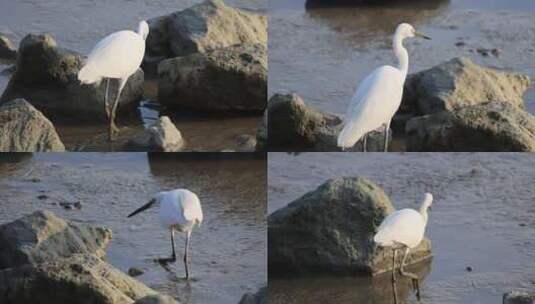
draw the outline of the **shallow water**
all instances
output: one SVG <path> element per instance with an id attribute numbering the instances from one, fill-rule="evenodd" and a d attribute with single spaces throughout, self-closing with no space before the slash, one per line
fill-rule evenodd
<path id="1" fill-rule="evenodd" d="M 323 183 L 326 179 L 343 176 L 364 176 L 382 187 L 389 196 L 396 208 L 415 208 L 423 192 L 434 193 L 435 199 L 426 234 L 432 242 L 434 256 L 430 266 L 430 272 L 422 284 L 422 303 L 475 303 L 496 304 L 501 303 L 503 293 L 514 289 L 535 290 L 535 200 L 535 192 L 532 186 L 535 181 L 535 156 L 530 154 L 468 153 L 391 153 L 387 155 L 378 153 L 359 154 L 351 153 L 305 153 L 295 156 L 283 153 L 270 153 L 268 169 L 268 212 L 271 213 Z M 361 278 L 331 278 L 281 279 L 269 278 L 270 295 L 275 303 L 307 303 L 306 298 L 315 297 L 323 299 L 323 303 L 392 303 L 388 276 L 375 282 Z M 416 299 L 401 286 L 402 292 L 408 303 L 417 303 Z M 472 272 L 465 271 L 468 266 L 472 267 Z"/>
<path id="2" fill-rule="evenodd" d="M 459 56 L 466 56 L 483 65 L 527 74 L 535 79 L 535 66 L 533 62 L 535 55 L 535 5 L 534 1 L 512 0 L 450 0 L 412 1 L 393 1 L 386 5 L 370 6 L 332 5 L 328 7 L 314 7 L 313 0 L 273 0 L 270 12 L 269 43 L 269 96 L 278 91 L 296 92 L 309 104 L 326 111 L 342 115 L 359 82 L 376 67 L 396 62 L 391 49 L 391 38 L 396 25 L 402 22 L 412 23 L 416 28 L 432 37 L 432 41 L 414 39 L 404 42 L 409 51 L 410 63 L 409 73 L 420 71 Z M 525 95 L 526 108 L 535 114 L 535 87 L 531 87 Z M 499 57 L 490 56 L 484 57 L 474 51 L 478 48 L 499 49 L 503 52 Z M 454 46 L 459 41 L 466 43 L 464 47 Z"/>
<path id="3" fill-rule="evenodd" d="M 136 153 L 82 153 L 64 154 L 2 154 L 0 160 L 0 223 L 8 222 L 36 210 L 47 209 L 62 217 L 91 224 L 108 227 L 113 230 L 113 238 L 107 252 L 109 262 L 123 271 L 135 266 L 146 272 L 137 278 L 154 289 L 170 294 L 182 303 L 229 303 L 236 304 L 244 293 L 255 291 L 266 282 L 266 185 L 265 158 L 261 155 L 225 153 L 220 155 L 208 153 L 193 154 L 185 153 L 171 155 Z M 190 283 L 183 280 L 184 269 L 180 258 L 167 270 L 152 260 L 161 257 L 168 257 L 171 252 L 168 232 L 159 225 L 156 211 L 147 211 L 127 220 L 126 215 L 149 200 L 151 195 L 162 189 L 187 188 L 199 194 L 204 214 L 204 221 L 201 227 L 193 230 L 191 245 L 191 267 L 192 279 Z M 70 202 L 81 201 L 82 210 L 66 210 L 57 204 L 64 201 Z M 184 240 L 180 234 L 176 239 L 177 254 L 181 258 Z M 38 199 L 38 195 L 47 195 L 47 199 Z M 18 158 L 18 162 L 7 163 L 14 158 Z"/>
<path id="4" fill-rule="evenodd" d="M 139 20 L 148 19 L 184 9 L 202 1 L 203 0 L 158 0 L 154 1 L 136 0 L 80 0 L 70 1 L 54 0 L 50 1 L 32 0 L 17 1 L 0 0 L 0 33 L 5 33 L 17 45 L 23 37 L 32 32 L 49 32 L 56 40 L 59 46 L 87 54 L 98 41 L 108 34 L 123 29 L 136 29 Z M 186 119 L 174 122 L 189 142 L 188 150 L 205 150 L 216 151 L 226 149 L 236 149 L 235 137 L 244 134 L 254 135 L 261 120 L 261 116 L 251 117 L 216 118 L 193 113 Z M 62 138 L 68 150 L 109 151 L 117 150 L 117 144 L 111 145 L 102 140 L 107 136 L 105 125 L 98 124 L 75 126 L 58 121 L 53 121 L 61 135 L 65 134 L 66 138 Z M 264 12 L 267 8 L 267 0 L 225 0 L 228 5 L 258 12 Z M 125 135 L 121 136 L 125 140 L 131 138 L 135 132 L 142 130 L 142 119 L 127 120 Z M 0 92 L 3 92 L 9 80 L 10 75 L 0 74 Z M 0 72 L 15 63 L 5 61 L 0 63 Z M 149 98 L 155 98 L 155 93 L 150 91 Z M 217 128 L 218 132 L 212 132 Z"/>

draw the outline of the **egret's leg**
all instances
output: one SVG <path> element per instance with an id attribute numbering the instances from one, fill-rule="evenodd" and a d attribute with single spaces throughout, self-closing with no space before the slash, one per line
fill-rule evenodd
<path id="1" fill-rule="evenodd" d="M 110 78 L 106 78 L 106 82 L 105 97 L 104 107 L 105 111 L 106 114 L 108 119 L 110 118 L 110 110 L 108 105 L 108 101 L 109 83 Z"/>
<path id="2" fill-rule="evenodd" d="M 395 272 L 396 266 L 395 268 L 396 260 L 396 248 L 394 247 L 392 247 L 393 254 L 391 255 L 393 256 L 392 261 L 392 284 L 394 300 L 394 304 L 396 304 L 398 303 L 397 296 L 396 279 Z"/>
<path id="3" fill-rule="evenodd" d="M 367 143 L 368 133 L 366 133 L 363 138 L 363 143 L 362 152 L 367 152 Z"/>
<path id="4" fill-rule="evenodd" d="M 390 121 L 385 125 L 384 140 L 384 152 L 388 152 L 388 137 L 390 126 Z"/>
<path id="5" fill-rule="evenodd" d="M 416 290 L 416 296 L 419 301 L 420 299 L 419 279 L 417 275 L 413 273 L 407 272 L 404 269 L 404 265 L 410 249 L 407 247 L 406 249 L 405 247 L 404 255 L 401 263 L 400 270 L 400 274 L 404 276 L 408 277 L 412 279 L 413 289 Z"/>
<path id="6" fill-rule="evenodd" d="M 172 251 L 172 255 L 171 260 L 172 262 L 176 261 L 175 247 L 174 238 L 174 230 L 171 226 L 170 230 L 171 232 L 171 239 Z"/>
<path id="7" fill-rule="evenodd" d="M 189 279 L 188 259 L 189 243 L 191 232 L 192 231 L 188 231 L 186 237 L 185 249 L 184 258 L 184 262 L 186 275 L 186 279 Z"/>
<path id="8" fill-rule="evenodd" d="M 115 101 L 112 106 L 110 113 L 109 126 L 109 137 L 110 141 L 114 141 L 115 133 L 119 131 L 115 124 L 116 111 L 118 106 L 121 94 L 122 91 L 125 85 L 128 78 L 124 78 L 119 80 L 119 86 L 117 95 Z"/>

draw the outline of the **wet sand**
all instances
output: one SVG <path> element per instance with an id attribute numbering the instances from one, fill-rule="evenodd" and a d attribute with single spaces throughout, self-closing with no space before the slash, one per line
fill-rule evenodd
<path id="1" fill-rule="evenodd" d="M 379 153 L 358 154 L 352 153 L 305 153 L 295 156 L 283 153 L 270 153 L 268 171 L 268 212 L 271 213 L 323 183 L 327 179 L 340 176 L 363 176 L 375 182 L 385 190 L 396 208 L 415 208 L 422 193 L 427 191 L 436 195 L 426 235 L 432 240 L 434 256 L 430 266 L 430 273 L 422 284 L 422 303 L 474 303 L 497 304 L 502 303 L 502 294 L 513 289 L 535 290 L 535 193 L 533 189 L 535 156 L 527 153 L 391 153 L 387 155 Z M 388 280 L 371 281 L 361 278 L 320 278 L 283 279 L 270 279 L 270 295 L 275 303 L 306 303 L 307 297 L 319 297 L 326 303 L 391 303 L 391 298 L 383 297 L 385 293 L 391 294 Z M 407 303 L 418 303 L 413 296 L 409 296 Z M 472 272 L 465 271 L 468 266 L 472 267 Z"/>
<path id="2" fill-rule="evenodd" d="M 154 289 L 171 295 L 183 303 L 228 303 L 236 304 L 244 293 L 255 291 L 266 282 L 266 186 L 265 162 L 261 155 L 227 153 L 218 155 L 203 153 L 197 155 L 185 153 L 167 155 L 138 153 L 81 153 L 19 154 L 0 154 L 0 223 L 11 221 L 25 214 L 42 209 L 50 210 L 62 217 L 82 222 L 108 227 L 113 230 L 113 238 L 107 251 L 108 262 L 125 272 L 131 267 L 139 267 L 146 272 L 137 278 Z M 201 227 L 192 231 L 191 266 L 192 279 L 189 283 L 184 280 L 184 269 L 180 258 L 167 271 L 152 259 L 170 256 L 169 233 L 158 223 L 156 210 L 127 219 L 126 215 L 149 200 L 151 194 L 161 190 L 179 187 L 187 188 L 199 194 L 204 214 L 204 221 Z M 82 210 L 66 210 L 58 204 L 65 201 L 70 202 L 81 201 Z M 176 247 L 178 256 L 182 254 L 184 238 L 178 235 Z M 38 199 L 39 195 L 46 195 L 46 199 Z M 14 159 L 18 157 L 18 162 L 7 162 Z"/>
<path id="3" fill-rule="evenodd" d="M 402 22 L 412 23 L 416 28 L 432 37 L 432 41 L 413 39 L 405 42 L 410 58 L 409 73 L 420 71 L 459 56 L 467 56 L 479 64 L 509 71 L 524 73 L 535 79 L 535 66 L 533 62 L 535 55 L 535 3 L 521 0 L 450 0 L 414 1 L 391 2 L 387 5 L 368 6 L 332 5 L 328 7 L 318 7 L 313 5 L 314 0 L 273 0 L 270 13 L 269 42 L 269 96 L 279 91 L 296 92 L 309 104 L 322 110 L 338 114 L 344 114 L 348 103 L 359 82 L 375 68 L 384 64 L 394 65 L 396 61 L 391 49 L 391 38 L 396 25 Z M 535 87 L 531 86 L 524 97 L 527 109 L 535 114 Z M 502 55 L 484 57 L 476 52 L 477 48 L 500 49 Z M 456 42 L 465 42 L 465 47 L 456 46 Z"/>
<path id="4" fill-rule="evenodd" d="M 165 0 L 150 1 L 136 0 L 102 1 L 90 2 L 79 0 L 66 2 L 59 0 L 46 1 L 31 0 L 27 1 L 2 1 L 2 8 L 0 12 L 0 33 L 5 33 L 16 45 L 30 32 L 49 33 L 55 38 L 59 46 L 74 50 L 84 54 L 89 53 L 95 44 L 108 34 L 123 29 L 136 29 L 139 20 L 152 18 L 184 9 L 202 1 L 203 0 L 183 0 L 179 1 Z M 229 117 L 225 115 L 218 117 L 196 113 L 189 113 L 188 117 L 183 119 L 172 119 L 186 140 L 186 150 L 203 151 L 237 150 L 236 137 L 244 134 L 255 135 L 256 130 L 262 119 L 261 115 Z M 75 125 L 56 119 L 52 120 L 68 150 L 97 151 L 117 151 L 122 149 L 121 145 L 143 129 L 143 119 L 139 113 L 133 113 L 122 124 L 124 132 L 118 142 L 112 145 L 106 142 L 106 125 L 101 123 Z M 267 0 L 229 0 L 224 3 L 232 6 L 262 13 L 267 10 Z M 0 95 L 4 90 L 10 78 L 9 74 L 0 75 Z M 14 64 L 12 61 L 0 61 L 0 72 Z M 156 95 L 153 89 L 147 88 L 147 100 L 155 100 Z M 38 19 L 35 12 L 39 12 Z"/>

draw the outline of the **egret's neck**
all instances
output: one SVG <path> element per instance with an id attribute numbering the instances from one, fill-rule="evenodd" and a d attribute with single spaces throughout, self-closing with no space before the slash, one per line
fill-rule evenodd
<path id="1" fill-rule="evenodd" d="M 424 220 L 424 221 L 426 225 L 428 221 L 428 217 L 427 206 L 422 206 L 419 211 L 422 216 Z"/>
<path id="2" fill-rule="evenodd" d="M 405 79 L 408 71 L 409 59 L 407 50 L 404 48 L 403 43 L 403 37 L 399 35 L 395 35 L 393 41 L 393 49 L 396 56 L 398 60 L 399 64 L 398 68 L 399 68 L 403 75 L 404 80 Z"/>

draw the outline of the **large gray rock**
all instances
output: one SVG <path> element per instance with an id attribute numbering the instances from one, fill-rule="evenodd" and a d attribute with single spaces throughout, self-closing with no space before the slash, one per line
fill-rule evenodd
<path id="1" fill-rule="evenodd" d="M 406 126 L 407 144 L 407 151 L 484 151 L 488 152 L 495 151 L 505 152 L 506 151 L 531 152 L 535 151 L 535 117 L 529 113 L 507 102 L 488 102 L 480 104 L 410 119 Z"/>
<path id="2" fill-rule="evenodd" d="M 240 304 L 267 304 L 268 302 L 268 290 L 267 286 L 265 286 L 261 288 L 255 293 L 250 293 L 244 294 L 242 298 L 239 303 Z"/>
<path id="3" fill-rule="evenodd" d="M 84 62 L 83 57 L 78 53 L 58 47 L 56 41 L 48 34 L 29 34 L 21 41 L 17 61 L 16 71 L 11 78 L 6 89 L 0 98 L 0 102 L 5 102 L 17 98 L 24 98 L 50 118 L 57 116 L 66 119 L 81 120 L 93 120 L 98 119 L 105 120 L 104 101 L 106 82 L 102 80 L 101 84 L 83 85 L 77 80 L 77 75 Z M 144 78 L 142 70 L 138 70 L 128 81 L 121 95 L 117 115 L 123 115 L 135 110 L 143 94 L 143 86 Z M 110 100 L 116 96 L 117 81 L 111 81 L 110 86 Z"/>
<path id="4" fill-rule="evenodd" d="M 90 255 L 76 254 L 70 257 L 49 259 L 38 264 L 5 269 L 0 271 L 0 302 L 4 303 L 21 304 L 29 303 L 46 304 L 66 303 L 73 304 L 132 304 L 135 300 L 158 293 L 140 282 L 126 275 L 97 257 Z"/>
<path id="5" fill-rule="evenodd" d="M 297 94 L 275 94 L 270 99 L 268 103 L 268 147 L 269 151 L 342 151 L 337 145 L 337 138 L 343 127 L 342 119 L 335 115 L 328 113 L 324 113 L 305 105 L 304 101 Z M 376 131 L 372 131 L 368 136 L 367 145 L 367 151 L 383 151 L 384 141 L 383 128 Z M 362 140 L 353 145 L 355 146 L 347 151 L 362 151 Z"/>
<path id="6" fill-rule="evenodd" d="M 8 37 L 0 33 L 0 59 L 5 59 L 12 60 L 17 58 L 17 52 L 15 47 L 11 41 Z"/>
<path id="7" fill-rule="evenodd" d="M 15 267 L 27 264 L 36 264 L 44 262 L 72 256 L 74 254 L 90 254 L 102 258 L 105 254 L 105 249 L 112 236 L 111 230 L 104 228 L 87 226 L 59 218 L 49 211 L 38 211 L 6 224 L 0 225 L 0 269 Z"/>
<path id="8" fill-rule="evenodd" d="M 156 152 L 176 152 L 181 151 L 184 147 L 185 143 L 180 132 L 172 122 L 168 116 L 162 116 L 151 126 L 146 129 L 138 136 L 129 142 L 127 144 L 127 149 L 130 148 L 137 150 Z"/>
<path id="9" fill-rule="evenodd" d="M 53 125 L 44 115 L 23 99 L 16 99 L 0 105 L 0 152 L 38 152 L 53 151 L 60 152 L 65 150 L 64 145 L 60 139 Z"/>
<path id="10" fill-rule="evenodd" d="M 261 44 L 267 48 L 267 17 L 226 6 L 222 0 L 208 0 L 184 10 L 149 20 L 150 31 L 147 40 L 147 48 L 143 66 L 149 71 L 155 71 L 158 63 L 164 59 L 188 55 L 196 53 L 205 53 L 216 49 L 239 44 Z"/>
<path id="11" fill-rule="evenodd" d="M 158 87 L 158 101 L 170 108 L 182 108 L 199 111 L 218 112 L 223 111 L 260 112 L 265 109 L 267 96 L 267 52 L 265 47 L 259 44 L 249 45 L 237 45 L 197 54 L 165 60 L 160 65 L 158 69 L 159 78 Z"/>
<path id="12" fill-rule="evenodd" d="M 524 75 L 502 72 L 477 65 L 467 58 L 461 57 L 440 64 L 430 69 L 410 75 L 405 84 L 404 94 L 400 112 L 412 112 L 418 115 L 435 113 L 490 101 L 499 101 L 508 102 L 520 108 L 524 107 L 522 96 L 530 85 L 530 78 Z"/>
<path id="13" fill-rule="evenodd" d="M 511 292 L 505 293 L 503 296 L 503 304 L 535 304 L 535 294 L 534 292 L 530 293 L 518 291 L 513 291 Z"/>
<path id="14" fill-rule="evenodd" d="M 328 181 L 313 191 L 308 193 L 270 215 L 268 219 L 268 260 L 270 273 L 288 275 L 308 272 L 342 274 L 354 274 L 359 273 L 376 274 L 388 271 L 391 267 L 391 249 L 377 247 L 373 240 L 377 228 L 385 217 L 394 210 L 390 200 L 381 188 L 364 178 L 336 178 Z M 431 257 L 431 247 L 429 239 L 424 239 L 420 245 L 411 251 L 407 264 L 415 263 Z"/>

